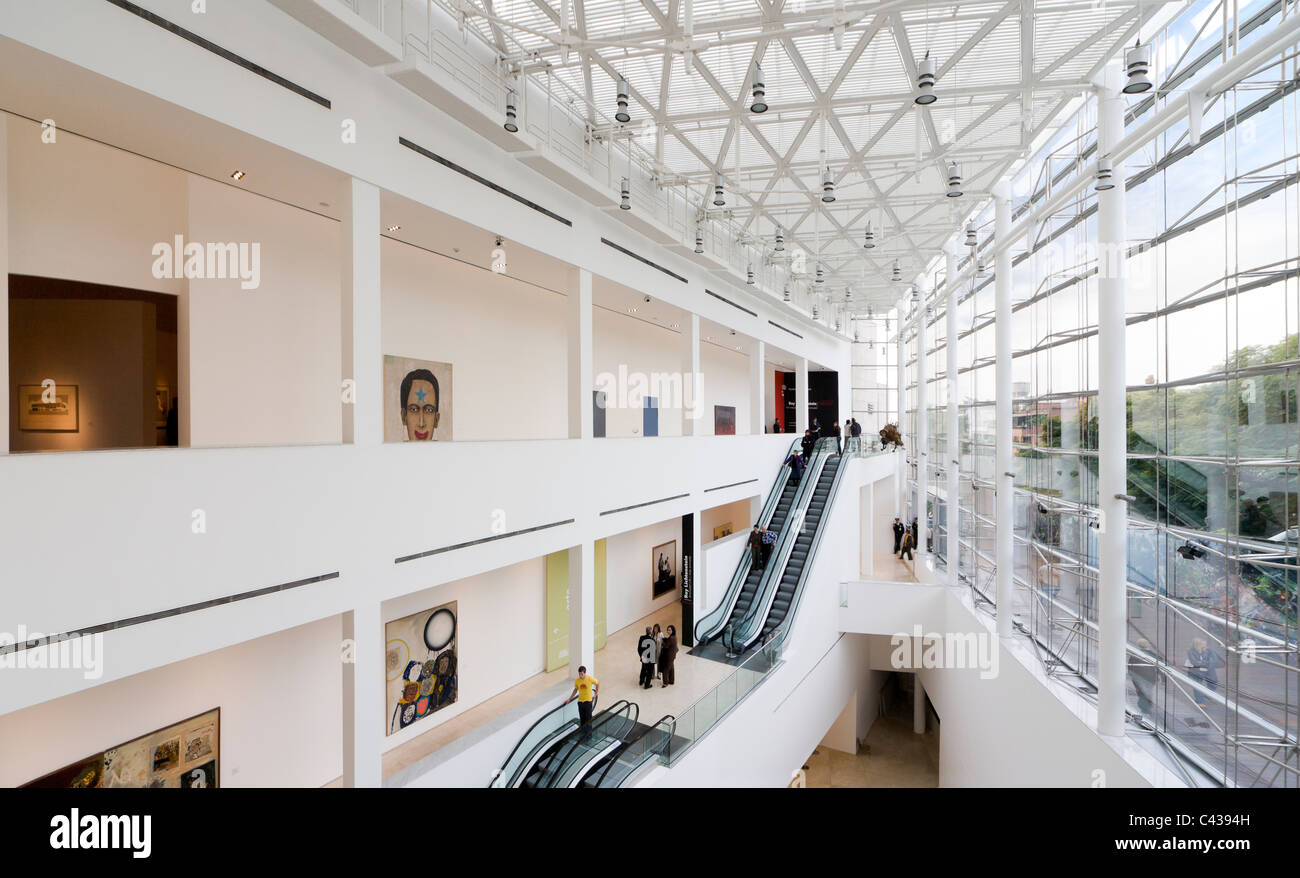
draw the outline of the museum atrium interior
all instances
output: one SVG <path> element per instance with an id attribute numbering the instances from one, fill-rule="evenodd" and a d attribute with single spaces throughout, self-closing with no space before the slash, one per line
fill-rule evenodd
<path id="1" fill-rule="evenodd" d="M 8 400 L 0 420 L 0 785 L 298 787 L 1097 786 L 1300 788 L 1297 584 L 1300 568 L 1300 8 L 1295 0 L 192 0 L 0 0 L 0 368 Z M 586 702 L 579 665 L 601 682 L 592 708 Z"/>

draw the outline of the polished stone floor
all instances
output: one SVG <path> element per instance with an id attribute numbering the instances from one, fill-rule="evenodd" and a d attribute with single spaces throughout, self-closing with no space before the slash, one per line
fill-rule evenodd
<path id="1" fill-rule="evenodd" d="M 910 717 L 886 716 L 877 719 L 870 729 L 866 741 L 867 748 L 855 756 L 822 745 L 807 761 L 806 784 L 807 788 L 912 788 L 939 787 L 939 749 L 937 732 L 931 727 L 924 736 L 913 733 Z"/>

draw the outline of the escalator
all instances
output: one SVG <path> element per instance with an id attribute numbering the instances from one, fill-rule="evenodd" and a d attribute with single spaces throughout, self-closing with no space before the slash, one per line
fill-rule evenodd
<path id="1" fill-rule="evenodd" d="M 765 569 L 753 569 L 751 552 L 747 545 L 743 552 L 726 595 L 716 608 L 697 623 L 695 633 L 696 650 L 706 646 L 751 613 L 755 600 L 763 587 Z M 777 475 L 759 520 L 761 526 L 776 533 L 779 541 L 797 501 L 800 488 L 810 475 L 806 470 L 802 481 L 795 481 L 789 468 L 783 464 Z M 790 446 L 782 460 L 788 459 L 789 455 L 798 451 L 797 441 Z"/>
<path id="2" fill-rule="evenodd" d="M 607 788 L 620 787 L 642 768 L 658 758 L 668 750 L 676 726 L 675 717 L 667 714 L 652 726 L 640 726 L 626 737 L 623 746 L 593 766 L 591 771 L 587 772 L 579 784 L 579 788 Z"/>
<path id="3" fill-rule="evenodd" d="M 627 738 L 636 730 L 639 707 L 635 704 L 621 699 L 611 707 L 595 715 L 587 726 L 570 731 L 552 747 L 522 776 L 518 786 L 526 788 L 569 788 L 577 786 L 596 766 L 613 757 L 625 744 Z"/>
<path id="4" fill-rule="evenodd" d="M 570 734 L 579 729 L 579 715 L 576 703 L 565 703 L 544 714 L 526 731 L 495 775 L 489 786 L 495 788 L 511 788 L 520 786 L 526 777 L 530 776 L 540 762 L 550 759 Z"/>

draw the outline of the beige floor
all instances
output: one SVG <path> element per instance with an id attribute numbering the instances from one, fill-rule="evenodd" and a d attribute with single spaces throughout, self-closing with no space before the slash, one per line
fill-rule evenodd
<path id="1" fill-rule="evenodd" d="M 867 748 L 857 756 L 822 746 L 807 760 L 806 787 L 813 788 L 932 788 L 938 786 L 939 776 L 938 737 L 932 729 L 922 736 L 913 733 L 910 719 L 888 716 L 876 719 L 866 739 Z"/>
<path id="2" fill-rule="evenodd" d="M 672 623 L 680 631 L 681 604 L 674 603 L 661 611 L 650 615 L 608 636 L 605 646 L 596 653 L 594 673 L 601 684 L 599 704 L 602 709 L 623 698 L 638 705 L 640 721 L 651 724 L 666 714 L 678 716 L 727 675 L 730 668 L 719 663 L 693 657 L 680 650 L 675 664 L 675 683 L 665 688 L 656 680 L 649 691 L 638 687 L 640 665 L 636 658 L 636 643 L 647 625 L 659 623 L 663 628 Z M 382 773 L 386 779 L 506 712 L 569 678 L 567 667 L 552 672 L 535 675 L 384 754 Z M 338 778 L 325 786 L 342 787 L 342 779 Z"/>
<path id="3" fill-rule="evenodd" d="M 895 555 L 876 555 L 873 560 L 873 572 L 867 579 L 892 582 L 918 582 L 931 583 L 939 581 L 940 577 L 936 573 L 934 567 L 935 562 L 932 555 L 918 553 L 913 560 L 901 559 Z"/>

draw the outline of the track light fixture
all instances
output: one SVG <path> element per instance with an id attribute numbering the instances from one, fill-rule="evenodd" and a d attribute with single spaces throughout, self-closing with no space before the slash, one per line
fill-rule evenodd
<path id="1" fill-rule="evenodd" d="M 978 241 L 976 229 L 974 223 L 970 223 L 966 226 L 965 241 L 966 246 L 975 247 L 978 245 Z"/>
<path id="2" fill-rule="evenodd" d="M 917 93 L 913 101 L 918 105 L 925 106 L 934 103 L 937 99 L 934 89 L 936 82 L 936 66 L 928 51 L 918 64 L 917 81 Z"/>
<path id="3" fill-rule="evenodd" d="M 623 178 L 621 182 L 621 192 L 620 209 L 625 210 L 630 210 L 630 184 L 628 178 Z"/>
<path id="4" fill-rule="evenodd" d="M 821 201 L 824 203 L 831 203 L 836 200 L 835 191 L 835 183 L 833 173 L 828 167 L 823 176 L 822 192 Z"/>
<path id="5" fill-rule="evenodd" d="M 959 163 L 953 162 L 948 165 L 947 176 L 947 191 L 946 195 L 950 198 L 962 196 L 962 177 Z"/>
<path id="6" fill-rule="evenodd" d="M 518 133 L 516 102 L 516 98 L 514 90 L 509 90 L 506 96 L 504 129 L 511 133 Z"/>
<path id="7" fill-rule="evenodd" d="M 619 122 L 625 124 L 630 122 L 631 118 L 628 111 L 629 99 L 628 101 L 629 90 L 628 83 L 623 79 L 619 79 L 617 86 L 617 110 L 615 114 L 615 119 Z"/>
<path id="8" fill-rule="evenodd" d="M 724 182 L 721 174 L 716 174 L 714 180 L 714 190 L 713 205 L 719 207 L 725 206 L 724 189 Z"/>
<path id="9" fill-rule="evenodd" d="M 1107 157 L 1100 157 L 1097 162 L 1096 175 L 1096 181 L 1094 185 L 1094 190 L 1099 192 L 1113 189 L 1115 186 L 1113 179 L 1113 166 L 1111 160 Z"/>
<path id="10" fill-rule="evenodd" d="M 776 252 L 780 252 L 784 251 L 784 238 L 782 229 L 778 227 L 775 233 L 775 246 L 774 248 Z"/>
<path id="11" fill-rule="evenodd" d="M 872 249 L 876 247 L 875 234 L 873 224 L 870 220 L 868 220 L 865 231 L 864 242 L 864 249 Z"/>
<path id="12" fill-rule="evenodd" d="M 896 282 L 901 282 L 902 278 L 900 261 L 896 259 L 893 264 L 892 269 L 891 281 Z"/>
<path id="13" fill-rule="evenodd" d="M 1127 72 L 1128 81 L 1123 88 L 1123 94 L 1138 94 L 1146 92 L 1152 88 L 1152 83 L 1149 77 L 1150 57 L 1150 47 L 1141 45 L 1140 38 L 1136 44 L 1125 51 L 1125 64 Z"/>
<path id="14" fill-rule="evenodd" d="M 763 75 L 760 67 L 756 64 L 752 86 L 752 100 L 750 108 L 751 112 L 758 114 L 766 112 L 768 107 L 765 97 L 765 85 L 763 79 Z"/>

